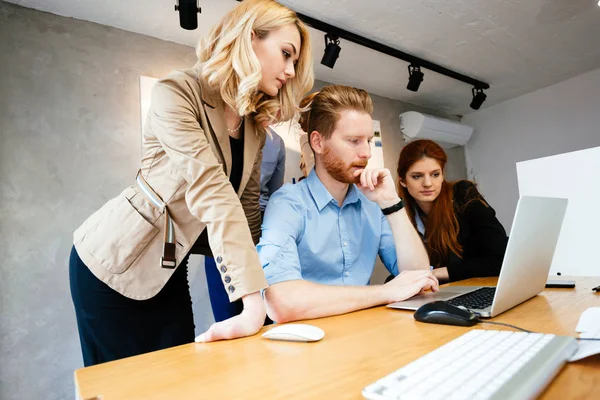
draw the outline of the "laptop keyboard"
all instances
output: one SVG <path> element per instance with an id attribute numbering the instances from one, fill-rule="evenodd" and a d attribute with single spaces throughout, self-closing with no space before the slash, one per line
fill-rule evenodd
<path id="1" fill-rule="evenodd" d="M 495 295 L 496 287 L 484 287 L 476 290 L 459 296 L 449 300 L 446 302 L 455 306 L 460 306 L 464 307 L 468 309 L 481 310 L 491 307 Z"/>

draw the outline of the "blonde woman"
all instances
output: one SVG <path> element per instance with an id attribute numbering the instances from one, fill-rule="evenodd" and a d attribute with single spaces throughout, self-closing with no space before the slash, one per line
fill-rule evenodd
<path id="1" fill-rule="evenodd" d="M 158 82 L 153 90 L 147 125 L 143 134 L 143 152 L 140 170 L 130 186 L 87 219 L 75 233 L 70 262 L 70 281 L 85 365 L 91 365 L 194 341 L 194 326 L 187 276 L 187 260 L 190 252 L 204 252 L 209 243 L 230 301 L 243 300 L 243 313 L 212 326 L 196 340 L 209 341 L 253 335 L 262 327 L 266 314 L 260 293 L 267 285 L 255 247 L 260 234 L 259 185 L 261 154 L 267 124 L 291 119 L 297 114 L 299 100 L 312 87 L 313 77 L 309 33 L 294 12 L 272 0 L 246 0 L 230 11 L 200 44 L 198 52 L 199 63 L 192 69 L 174 72 Z"/>

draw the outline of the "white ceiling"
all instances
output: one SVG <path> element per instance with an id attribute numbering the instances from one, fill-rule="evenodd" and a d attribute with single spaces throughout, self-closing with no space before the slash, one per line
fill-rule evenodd
<path id="1" fill-rule="evenodd" d="M 504 101 L 600 67 L 600 8 L 597 0 L 372 0 L 280 0 L 297 11 L 489 83 L 488 98 L 482 108 Z M 417 94 L 405 89 L 409 73 L 405 62 L 343 40 L 341 44 L 342 50 L 334 70 L 320 65 L 324 47 L 323 32 L 311 29 L 317 79 L 361 87 L 375 94 L 416 104 L 452 114 L 470 113 L 471 86 L 424 69 L 425 78 Z M 178 15 L 173 8 L 176 0 L 7 0 L 23 6 L 90 21 L 192 46 L 220 17 L 237 4 L 236 0 L 200 0 L 199 28 L 193 32 L 179 28 Z"/>

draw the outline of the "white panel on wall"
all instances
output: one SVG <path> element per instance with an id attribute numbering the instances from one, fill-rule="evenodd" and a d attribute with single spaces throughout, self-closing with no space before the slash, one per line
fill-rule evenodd
<path id="1" fill-rule="evenodd" d="M 382 142 L 381 123 L 377 120 L 373 120 L 373 130 L 374 136 L 371 142 L 371 157 L 368 162 L 368 168 L 384 168 L 384 162 Z"/>
<path id="2" fill-rule="evenodd" d="M 301 154 L 299 138 L 303 132 L 298 125 L 289 121 L 278 124 L 269 126 L 281 137 L 285 144 L 286 150 L 286 157 L 285 168 L 284 183 L 298 182 L 298 179 L 303 176 L 302 172 L 300 169 L 300 154 Z"/>
<path id="3" fill-rule="evenodd" d="M 600 276 L 600 262 L 597 256 L 597 251 L 600 235 L 597 231 L 600 227 L 600 208 L 598 204 L 600 197 L 600 146 L 588 149 L 516 163 L 517 169 L 519 192 L 520 196 L 528 195 L 535 196 L 569 198 L 569 203 L 551 269 L 550 274 L 557 274 L 579 276 Z"/>

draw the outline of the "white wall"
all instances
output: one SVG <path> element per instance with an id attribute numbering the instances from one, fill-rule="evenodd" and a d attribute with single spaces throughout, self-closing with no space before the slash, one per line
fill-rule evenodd
<path id="1" fill-rule="evenodd" d="M 516 163 L 519 189 L 520 196 L 536 196 L 568 198 L 568 205 L 550 271 L 551 275 L 559 274 L 573 276 L 600 276 L 600 261 L 596 255 L 598 238 L 597 230 L 600 225 L 600 210 L 597 205 L 600 194 L 600 187 L 597 183 L 600 175 L 600 146 L 588 149 Z"/>
<path id="2" fill-rule="evenodd" d="M 600 146 L 600 68 L 579 76 L 465 116 L 461 121 L 474 127 L 474 133 L 465 150 L 467 170 L 470 179 L 475 179 L 485 197 L 495 209 L 501 223 L 509 230 L 511 226 L 515 208 L 519 196 L 516 171 L 517 162 L 593 147 Z"/>

